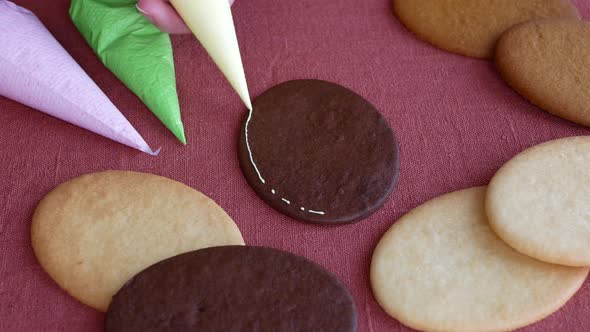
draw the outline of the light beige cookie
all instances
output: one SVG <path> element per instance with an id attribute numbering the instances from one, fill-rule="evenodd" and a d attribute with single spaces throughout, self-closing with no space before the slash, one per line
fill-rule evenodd
<path id="1" fill-rule="evenodd" d="M 106 310 L 113 296 L 131 277 L 151 265 L 164 259 L 181 253 L 212 246 L 244 244 L 240 231 L 230 217 L 213 201 L 199 192 L 183 184 L 163 177 L 141 173 L 118 171 L 107 171 L 82 176 L 61 184 L 47 195 L 39 204 L 34 214 L 31 232 L 33 249 L 41 265 L 60 287 L 83 303 L 102 311 Z"/>
<path id="2" fill-rule="evenodd" d="M 580 288 L 588 273 L 588 269 L 568 267 L 544 263 L 518 253 L 498 238 L 489 227 L 484 211 L 485 187 L 477 187 L 448 194 L 432 200 L 416 208 L 397 221 L 384 235 L 377 246 L 373 255 L 371 267 L 371 283 L 375 297 L 386 312 L 412 328 L 428 331 L 504 331 L 518 328 L 542 319 L 560 308 Z"/>
<path id="3" fill-rule="evenodd" d="M 507 243 L 520 252 L 546 262 L 574 266 L 590 266 L 590 136 L 566 138 L 552 141 L 530 148 L 519 154 L 504 165 L 491 180 L 486 200 L 486 210 L 492 229 Z"/>
<path id="4" fill-rule="evenodd" d="M 420 38 L 444 50 L 476 58 L 493 58 L 495 44 L 503 32 L 514 25 L 537 18 L 557 17 L 570 18 L 579 18 L 579 13 L 569 0 L 394 0 L 394 11 L 402 23 Z"/>
<path id="5" fill-rule="evenodd" d="M 583 125 L 590 126 L 590 22 L 571 20 L 548 19 L 531 22 L 514 27 L 505 33 L 498 43 L 495 62 L 498 69 L 505 81 L 514 89 L 534 104 L 551 113 L 563 118 Z"/>

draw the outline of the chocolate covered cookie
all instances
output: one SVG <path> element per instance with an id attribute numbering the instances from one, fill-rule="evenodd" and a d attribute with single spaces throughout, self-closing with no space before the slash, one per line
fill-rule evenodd
<path id="1" fill-rule="evenodd" d="M 304 258 L 274 249 L 258 247 L 225 246 L 205 249 L 183 254 L 163 261 L 148 268 L 130 280 L 115 296 L 106 315 L 105 328 L 107 332 L 160 331 L 279 331 L 283 332 L 298 331 L 350 332 L 356 331 L 357 319 L 354 302 L 345 287 L 331 274 L 318 265 Z"/>
<path id="2" fill-rule="evenodd" d="M 381 114 L 367 101 L 357 94 L 339 85 L 319 80 L 296 80 L 281 84 L 267 91 L 254 101 L 253 108 L 245 120 L 239 143 L 239 161 L 246 179 L 257 194 L 276 210 L 299 220 L 328 224 L 348 223 L 364 218 L 382 206 L 393 191 L 398 176 L 398 147 L 392 130 Z"/>

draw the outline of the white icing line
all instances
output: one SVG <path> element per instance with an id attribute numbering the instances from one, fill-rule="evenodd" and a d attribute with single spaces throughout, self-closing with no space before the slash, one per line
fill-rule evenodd
<path id="1" fill-rule="evenodd" d="M 252 116 L 253 110 L 251 109 L 250 108 L 247 120 L 245 126 L 245 135 L 246 145 L 249 155 L 250 160 L 258 176 L 258 177 L 264 185 L 265 181 L 260 172 L 254 160 L 252 151 L 249 143 L 248 134 L 248 127 Z"/>
<path id="2" fill-rule="evenodd" d="M 260 172 L 254 160 L 252 151 L 249 142 L 248 131 L 248 127 L 252 117 L 253 109 L 249 109 L 249 114 L 245 126 L 245 135 L 246 145 L 248 152 L 250 161 L 256 172 L 258 177 L 263 184 L 265 184 L 265 181 Z M 321 211 L 307 210 L 309 213 L 321 215 L 325 215 L 325 212 Z M 291 203 L 290 201 L 284 198 L 281 198 L 282 201 L 290 205 Z M 276 193 L 275 189 L 271 189 L 271 192 L 274 196 Z M 306 211 L 304 207 L 300 207 L 300 211 Z"/>

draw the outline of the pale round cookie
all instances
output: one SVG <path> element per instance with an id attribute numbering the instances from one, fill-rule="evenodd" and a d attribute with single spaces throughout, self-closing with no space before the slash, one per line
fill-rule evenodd
<path id="1" fill-rule="evenodd" d="M 569 0 L 428 0 L 394 0 L 394 10 L 401 22 L 421 39 L 442 49 L 467 56 L 479 58 L 493 58 L 495 43 L 504 31 L 517 24 L 538 18 L 558 17 L 563 18 L 580 18 L 579 13 Z"/>
<path id="2" fill-rule="evenodd" d="M 486 210 L 492 229 L 507 243 L 519 252 L 546 262 L 572 266 L 590 266 L 590 136 L 559 139 L 532 147 L 517 155 L 503 166 L 492 179 L 487 191 Z"/>
<path id="3" fill-rule="evenodd" d="M 197 191 L 181 183 L 159 176 L 134 172 L 116 171 L 107 171 L 82 176 L 59 185 L 42 200 L 35 211 L 31 230 L 32 244 L 35 254 L 45 271 L 68 293 L 83 303 L 102 311 L 106 310 L 114 294 L 132 277 L 149 266 L 164 259 L 186 252 L 213 246 L 244 244 L 240 231 L 234 222 L 214 201 Z"/>
<path id="4" fill-rule="evenodd" d="M 530 22 L 517 26 L 509 30 L 501 37 L 496 50 L 496 65 L 504 80 L 515 90 L 536 105 L 550 113 L 563 118 L 590 127 L 590 22 L 573 20 L 547 19 Z"/>
<path id="5" fill-rule="evenodd" d="M 376 299 L 386 312 L 406 325 L 419 330 L 432 331 L 504 331 L 518 328 L 542 319 L 560 308 L 580 288 L 588 273 L 588 269 L 568 267 L 541 262 L 518 253 L 498 238 L 489 227 L 484 211 L 485 187 L 477 187 L 451 193 L 432 200 L 416 208 L 404 216 L 387 231 L 378 244 L 373 255 L 371 267 L 371 284 Z"/>

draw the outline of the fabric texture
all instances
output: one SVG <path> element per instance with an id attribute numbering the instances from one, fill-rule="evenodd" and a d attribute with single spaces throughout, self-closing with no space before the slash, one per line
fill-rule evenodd
<path id="1" fill-rule="evenodd" d="M 306 257 L 333 271 L 350 289 L 359 311 L 359 332 L 411 331 L 386 314 L 376 303 L 369 285 L 369 266 L 372 253 L 381 235 L 404 213 L 431 198 L 457 189 L 486 184 L 499 167 L 517 153 L 532 145 L 560 137 L 590 134 L 589 129 L 555 117 L 530 104 L 502 81 L 491 62 L 463 57 L 439 50 L 417 39 L 393 17 L 391 0 L 241 0 L 232 7 L 249 87 L 254 98 L 270 87 L 288 80 L 308 78 L 328 80 L 352 89 L 374 104 L 394 129 L 400 146 L 400 178 L 392 197 L 382 208 L 365 220 L 347 226 L 327 227 L 305 224 L 286 217 L 269 207 L 250 189 L 239 168 L 237 149 L 240 126 L 247 113 L 239 98 L 194 38 L 188 35 L 172 37 L 178 78 L 178 90 L 188 144 L 185 148 L 98 59 L 68 17 L 69 0 L 21 0 L 16 3 L 35 12 L 55 37 L 97 83 L 153 148 L 162 147 L 159 157 L 152 157 L 4 98 L 0 98 L 0 317 L 0 331 L 102 331 L 103 315 L 79 303 L 60 289 L 41 268 L 34 256 L 30 242 L 30 225 L 34 208 L 41 198 L 59 183 L 83 174 L 108 169 L 132 170 L 163 175 L 187 184 L 214 199 L 238 223 L 247 244 L 275 247 Z M 570 302 L 558 312 L 523 331 L 590 331 L 590 286 L 587 282 Z M 590 1 L 577 0 L 576 4 L 584 17 L 590 20 Z"/>

